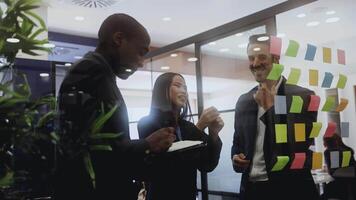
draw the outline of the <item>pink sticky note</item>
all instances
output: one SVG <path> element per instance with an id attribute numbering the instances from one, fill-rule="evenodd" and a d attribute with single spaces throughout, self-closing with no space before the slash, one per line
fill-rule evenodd
<path id="1" fill-rule="evenodd" d="M 338 63 L 341 64 L 345 65 L 345 51 L 343 50 L 338 49 L 337 52 L 338 59 Z"/>
<path id="2" fill-rule="evenodd" d="M 290 169 L 303 169 L 306 158 L 306 154 L 304 153 L 295 153 L 295 157 L 292 164 Z"/>
<path id="3" fill-rule="evenodd" d="M 278 57 L 281 53 L 282 44 L 282 40 L 280 38 L 273 36 L 271 36 L 270 41 L 270 53 L 273 55 L 278 55 Z"/>
<path id="4" fill-rule="evenodd" d="M 330 122 L 329 121 L 328 126 L 325 133 L 324 137 L 330 137 L 334 134 L 335 134 L 336 129 L 337 125 L 335 122 Z"/>
<path id="5" fill-rule="evenodd" d="M 318 111 L 320 103 L 320 97 L 316 95 L 310 95 L 310 103 L 308 107 L 308 111 Z"/>

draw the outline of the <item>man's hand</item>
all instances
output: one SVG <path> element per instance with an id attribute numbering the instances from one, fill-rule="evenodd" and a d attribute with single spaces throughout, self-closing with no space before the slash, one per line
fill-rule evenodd
<path id="1" fill-rule="evenodd" d="M 203 130 L 207 127 L 213 122 L 216 121 L 219 116 L 218 110 L 214 107 L 209 107 L 209 108 L 204 110 L 201 115 L 196 125 L 198 129 Z"/>
<path id="2" fill-rule="evenodd" d="M 162 128 L 156 131 L 149 136 L 145 139 L 148 143 L 149 144 L 150 152 L 157 153 L 163 152 L 167 150 L 172 144 L 175 140 L 176 138 L 174 132 L 174 128 L 172 127 L 168 127 L 166 128 Z"/>
<path id="3" fill-rule="evenodd" d="M 218 134 L 224 126 L 224 123 L 222 119 L 220 118 L 222 117 L 217 117 L 216 120 L 215 120 L 208 125 L 209 131 L 209 135 L 214 138 L 217 138 L 218 136 Z"/>
<path id="4" fill-rule="evenodd" d="M 251 160 L 246 160 L 246 158 L 244 154 L 242 153 L 238 154 L 235 154 L 232 159 L 233 165 L 234 165 L 241 168 L 245 169 L 249 167 L 250 161 Z"/>
<path id="5" fill-rule="evenodd" d="M 276 90 L 275 86 L 271 86 L 273 87 L 270 89 L 267 87 L 266 83 L 262 83 L 258 88 L 257 92 L 254 94 L 254 98 L 258 105 L 264 108 L 264 110 L 268 110 L 270 108 L 274 105 L 274 97 L 276 94 Z"/>

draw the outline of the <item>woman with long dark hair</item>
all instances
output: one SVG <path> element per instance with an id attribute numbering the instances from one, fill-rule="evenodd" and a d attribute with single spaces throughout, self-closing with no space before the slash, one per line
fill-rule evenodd
<path id="1" fill-rule="evenodd" d="M 138 124 L 138 130 L 140 138 L 144 138 L 154 131 L 164 127 L 172 127 L 175 131 L 177 141 L 189 140 L 202 141 L 207 145 L 205 147 L 183 151 L 173 152 L 157 155 L 151 158 L 151 164 L 148 169 L 149 173 L 147 184 L 147 194 L 148 200 L 195 200 L 197 191 L 196 186 L 197 168 L 201 171 L 208 172 L 212 171 L 217 165 L 219 160 L 222 143 L 218 135 L 224 124 L 217 111 L 214 107 L 204 110 L 196 126 L 190 121 L 191 117 L 191 113 L 188 98 L 188 94 L 185 81 L 182 75 L 175 73 L 164 73 L 158 77 L 154 85 L 150 113 L 149 115 L 141 119 Z M 204 128 L 208 128 L 208 135 L 203 132 Z"/>

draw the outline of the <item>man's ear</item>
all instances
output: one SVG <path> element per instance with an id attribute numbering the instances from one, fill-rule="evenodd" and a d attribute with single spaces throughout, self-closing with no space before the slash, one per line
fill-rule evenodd
<path id="1" fill-rule="evenodd" d="M 123 35 L 123 33 L 121 32 L 115 32 L 112 36 L 112 40 L 115 45 L 118 46 L 118 47 L 122 45 Z"/>

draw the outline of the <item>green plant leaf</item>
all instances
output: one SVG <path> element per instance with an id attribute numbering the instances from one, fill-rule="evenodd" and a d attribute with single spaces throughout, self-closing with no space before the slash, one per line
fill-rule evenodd
<path id="1" fill-rule="evenodd" d="M 40 24 L 41 26 L 41 28 L 43 28 L 47 30 L 46 25 L 44 21 L 41 17 L 34 13 L 30 11 L 25 11 L 25 13 L 36 19 Z"/>
<path id="2" fill-rule="evenodd" d="M 56 132 L 51 132 L 50 135 L 52 140 L 54 140 L 57 144 L 60 140 L 60 138 Z"/>
<path id="3" fill-rule="evenodd" d="M 100 115 L 94 122 L 90 130 L 91 130 L 90 134 L 95 134 L 99 132 L 100 132 L 100 131 L 108 119 L 110 119 L 110 118 L 114 113 L 117 110 L 118 106 L 119 105 L 115 105 L 109 112 L 103 115 Z"/>
<path id="4" fill-rule="evenodd" d="M 6 173 L 4 177 L 0 179 L 0 187 L 4 187 L 12 185 L 14 182 L 14 173 L 11 171 L 10 171 Z"/>
<path id="5" fill-rule="evenodd" d="M 109 145 L 90 145 L 89 147 L 91 151 L 112 151 L 112 147 Z"/>
<path id="6" fill-rule="evenodd" d="M 56 112 L 54 111 L 50 111 L 40 118 L 37 124 L 37 127 L 40 128 L 44 126 L 50 121 L 54 119 Z"/>
<path id="7" fill-rule="evenodd" d="M 95 177 L 95 173 L 93 167 L 91 158 L 89 153 L 85 152 L 87 153 L 84 153 L 83 160 L 84 158 L 84 164 L 86 168 L 86 172 L 87 171 L 92 182 L 93 188 L 96 188 Z"/>
<path id="8" fill-rule="evenodd" d="M 118 138 L 122 135 L 124 134 L 122 133 L 116 133 L 118 134 L 114 133 L 96 133 L 98 134 L 91 135 L 90 138 L 93 139 L 113 139 Z"/>

